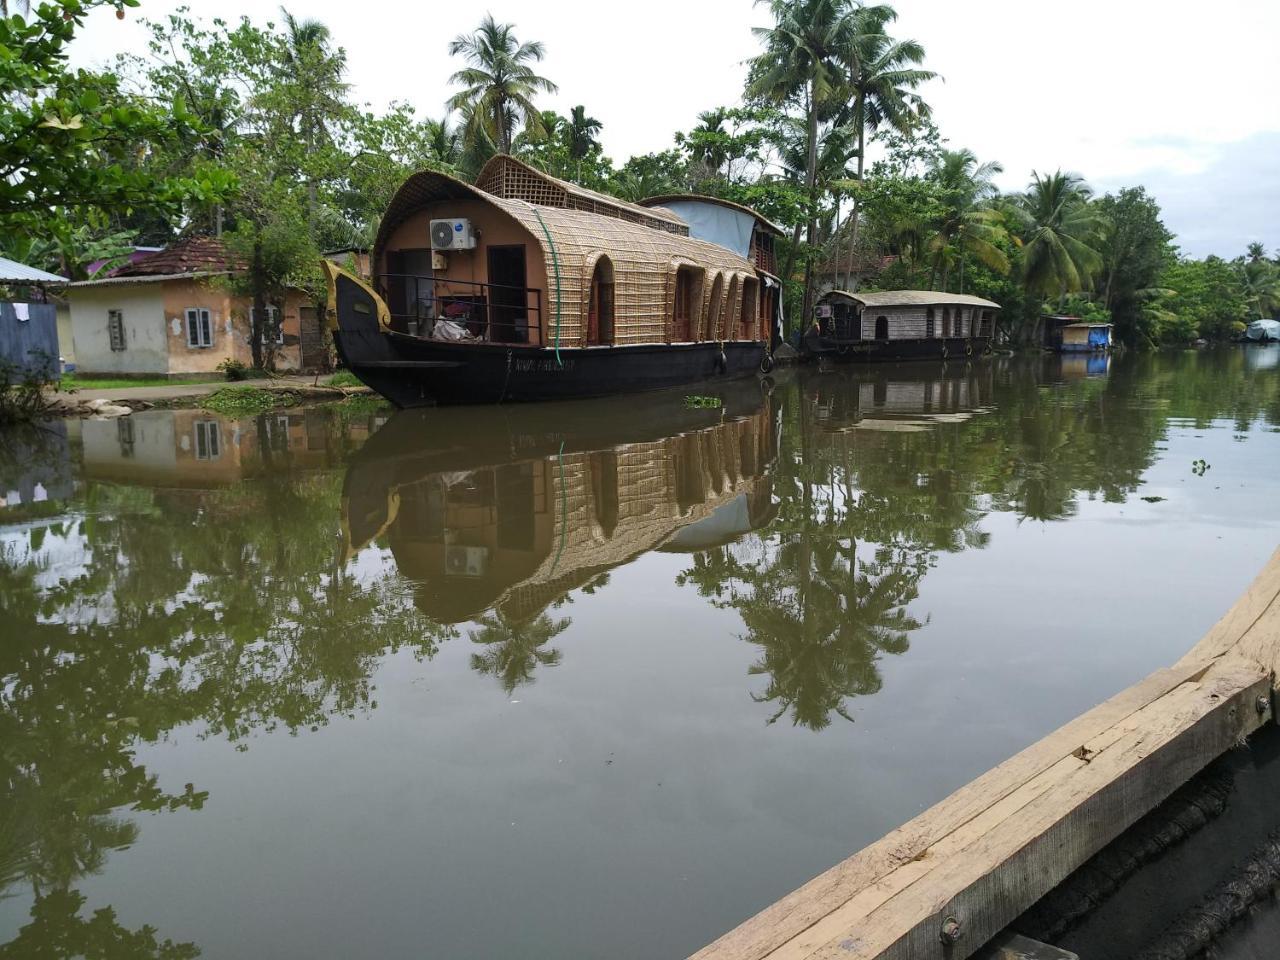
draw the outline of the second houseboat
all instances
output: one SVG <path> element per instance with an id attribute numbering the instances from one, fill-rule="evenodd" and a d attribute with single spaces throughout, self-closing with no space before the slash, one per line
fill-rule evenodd
<path id="1" fill-rule="evenodd" d="M 397 191 L 383 219 L 373 248 L 368 281 L 326 262 L 337 321 L 334 341 L 345 365 L 363 381 L 400 407 L 453 403 L 493 403 L 598 396 L 705 382 L 769 371 L 769 347 L 780 318 L 780 286 L 774 267 L 773 242 L 780 229 L 749 209 L 703 197 L 678 197 L 683 216 L 660 204 L 639 206 L 559 180 L 502 154 L 485 165 L 474 186 L 435 171 L 415 174 Z"/>
<path id="2" fill-rule="evenodd" d="M 993 340 L 996 315 L 1000 309 L 997 303 L 974 296 L 934 291 L 903 290 L 882 292 L 829 291 L 819 299 L 813 324 L 805 331 L 801 347 L 807 355 L 852 360 L 961 359 L 987 353 Z"/>

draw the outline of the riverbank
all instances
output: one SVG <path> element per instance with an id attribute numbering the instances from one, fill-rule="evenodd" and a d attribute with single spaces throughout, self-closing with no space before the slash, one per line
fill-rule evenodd
<path id="1" fill-rule="evenodd" d="M 315 377 L 287 377 L 261 378 L 234 382 L 222 381 L 176 384 L 128 386 L 105 388 L 79 388 L 68 391 L 51 391 L 48 395 L 51 406 L 46 412 L 49 417 L 116 417 L 147 409 L 178 409 L 204 407 L 217 410 L 221 407 L 266 409 L 313 403 L 341 401 L 356 397 L 373 397 L 373 392 L 368 387 L 319 383 Z M 237 408 L 225 412 L 239 412 Z"/>

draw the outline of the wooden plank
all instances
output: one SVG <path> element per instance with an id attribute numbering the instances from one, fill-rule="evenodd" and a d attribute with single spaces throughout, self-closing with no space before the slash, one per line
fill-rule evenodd
<path id="1" fill-rule="evenodd" d="M 975 929 L 986 929 L 1030 891 L 1039 890 L 1023 909 L 1050 888 L 1041 881 L 1055 875 L 1055 884 L 1237 739 L 1262 723 L 1256 704 L 1265 700 L 1280 666 L 1280 553 L 1278 549 L 1246 593 L 1193 650 L 1170 668 L 1155 673 L 1039 741 L 885 837 L 817 877 L 695 954 L 692 960 L 794 960 L 816 956 L 913 957 L 940 956 L 937 925 L 945 918 L 932 907 L 980 895 L 994 898 L 988 906 L 969 902 L 966 909 L 979 919 Z M 1058 837 L 1059 847 L 1042 856 L 1054 870 L 1027 872 L 1023 850 L 1043 850 L 1048 834 Z M 967 935 L 967 950 L 955 945 L 945 957 L 958 960 L 979 947 L 983 941 Z M 1089 826 L 1080 809 L 1104 818 L 1102 826 Z M 912 909 L 918 910 L 915 926 L 900 928 Z M 1043 827 L 1043 835 L 1027 835 L 1027 824 Z M 900 942 L 909 944 L 908 952 L 895 952 Z M 1235 723 L 1240 731 L 1222 740 Z M 995 933 L 1012 915 L 987 932 Z M 1005 877 L 1022 878 L 1011 886 Z"/>
<path id="2" fill-rule="evenodd" d="M 977 956 L 979 960 L 1080 960 L 1079 955 L 1048 944 L 1042 943 L 1016 933 L 1006 932 L 985 947 Z"/>
<path id="3" fill-rule="evenodd" d="M 1053 781 L 1050 789 L 1035 791 L 1030 801 L 997 823 L 984 824 L 948 840 L 936 856 L 925 855 L 937 865 L 862 917 L 844 908 L 826 917 L 802 938 L 810 942 L 801 950 L 779 949 L 769 960 L 848 958 L 890 960 L 957 960 L 972 953 L 1137 819 L 1151 810 L 1185 781 L 1263 722 L 1254 705 L 1259 694 L 1269 690 L 1270 677 L 1244 665 L 1200 682 L 1189 682 L 1140 712 L 1111 743 L 1090 742 L 1087 760 L 1071 757 L 1043 776 Z M 948 916 L 960 921 L 963 942 L 949 949 L 938 936 Z"/>
<path id="4" fill-rule="evenodd" d="M 692 960 L 759 960 L 904 864 L 912 862 L 929 847 L 1080 748 L 1087 741 L 1099 735 L 1184 682 L 1205 672 L 1207 663 L 1188 663 L 1157 672 L 1108 700 L 963 787 L 932 808 L 802 886 L 695 954 Z"/>
<path id="5" fill-rule="evenodd" d="M 1178 663 L 1208 660 L 1222 656 L 1237 646 L 1242 638 L 1265 618 L 1269 620 L 1275 615 L 1274 603 L 1280 595 L 1280 548 L 1278 548 L 1244 594 L 1229 610 Z M 1271 654 L 1274 663 L 1274 650 Z"/>

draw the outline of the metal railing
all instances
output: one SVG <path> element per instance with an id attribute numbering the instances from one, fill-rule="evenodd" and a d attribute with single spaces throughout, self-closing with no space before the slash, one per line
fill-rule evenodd
<path id="1" fill-rule="evenodd" d="M 403 274 L 380 274 L 375 279 L 378 291 L 390 308 L 392 328 L 416 336 L 441 339 L 461 339 L 494 343 L 512 343 L 542 345 L 542 290 L 474 281 Z M 464 338 L 437 337 L 437 324 L 447 322 L 466 332 Z"/>

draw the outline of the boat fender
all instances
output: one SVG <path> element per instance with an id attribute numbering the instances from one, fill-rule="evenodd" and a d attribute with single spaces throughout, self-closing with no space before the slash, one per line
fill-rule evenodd
<path id="1" fill-rule="evenodd" d="M 973 351 L 972 342 L 966 344 L 966 357 L 972 357 Z"/>
<path id="2" fill-rule="evenodd" d="M 772 371 L 774 364 L 773 356 L 767 352 L 762 358 L 759 365 L 760 372 L 767 375 Z"/>
<path id="3" fill-rule="evenodd" d="M 722 347 L 716 357 L 716 368 L 719 373 L 723 374 L 727 372 L 727 357 Z"/>

